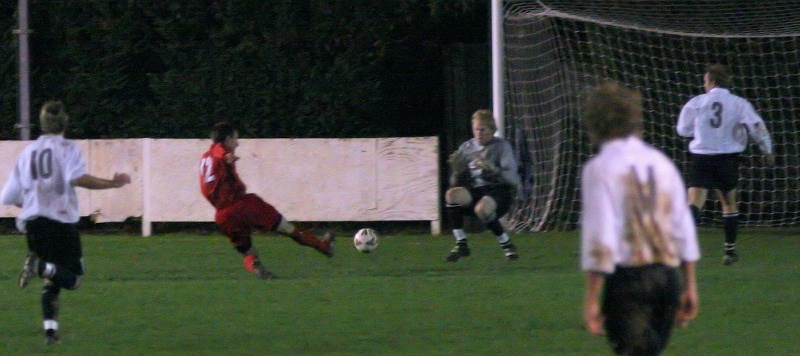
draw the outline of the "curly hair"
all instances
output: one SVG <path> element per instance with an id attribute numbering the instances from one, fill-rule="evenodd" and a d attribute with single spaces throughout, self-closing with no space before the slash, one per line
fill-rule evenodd
<path id="1" fill-rule="evenodd" d="M 638 91 L 628 89 L 616 82 L 605 82 L 588 92 L 582 107 L 581 115 L 582 125 L 597 142 L 602 142 L 613 138 L 624 137 L 641 132 L 643 128 L 643 114 L 642 97 Z"/>

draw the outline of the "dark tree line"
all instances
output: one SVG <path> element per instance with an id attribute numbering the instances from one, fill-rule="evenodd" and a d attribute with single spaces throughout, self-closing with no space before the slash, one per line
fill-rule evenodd
<path id="1" fill-rule="evenodd" d="M 443 48 L 454 43 L 482 43 L 488 38 L 488 4 L 480 0 L 410 0 L 352 1 L 308 0 L 126 0 L 29 0 L 31 64 L 31 120 L 35 125 L 39 106 L 46 100 L 59 99 L 66 102 L 72 121 L 68 135 L 74 138 L 205 138 L 212 123 L 224 119 L 240 125 L 243 137 L 347 137 L 437 135 L 442 128 L 443 94 Z M 3 1 L 0 5 L 0 111 L 1 139 L 16 139 L 19 132 L 13 129 L 18 120 L 17 36 L 12 31 L 17 28 L 17 1 Z"/>

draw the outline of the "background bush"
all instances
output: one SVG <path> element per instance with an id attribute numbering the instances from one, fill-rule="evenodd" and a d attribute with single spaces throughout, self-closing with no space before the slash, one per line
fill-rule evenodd
<path id="1" fill-rule="evenodd" d="M 488 5 L 481 1 L 412 0 L 352 1 L 302 0 L 169 0 L 61 1 L 53 0 L 30 0 L 29 9 L 31 61 L 31 122 L 36 124 L 39 106 L 46 100 L 58 99 L 66 102 L 73 122 L 67 134 L 74 138 L 206 138 L 209 126 L 222 118 L 239 124 L 243 137 L 352 137 L 438 135 L 442 127 L 443 101 L 443 48 L 454 43 L 486 42 Z M 0 139 L 17 139 L 20 133 L 12 128 L 18 121 L 17 35 L 16 0 L 0 3 L 0 26 L 3 30 L 0 49 Z M 39 133 L 37 127 L 32 128 L 32 138 Z"/>

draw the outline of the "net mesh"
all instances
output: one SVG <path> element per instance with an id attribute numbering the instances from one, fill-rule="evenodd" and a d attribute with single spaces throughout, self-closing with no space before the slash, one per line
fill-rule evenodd
<path id="1" fill-rule="evenodd" d="M 505 3 L 506 135 L 515 145 L 523 167 L 524 185 L 516 206 L 508 216 L 510 227 L 516 231 L 536 231 L 570 229 L 576 226 L 580 209 L 578 184 L 581 164 L 594 152 L 579 124 L 578 113 L 581 92 L 602 80 L 616 80 L 640 91 L 644 97 L 646 141 L 665 151 L 681 169 L 686 166 L 688 141 L 675 133 L 675 123 L 682 107 L 690 98 L 703 93 L 703 75 L 707 64 L 718 63 L 727 65 L 733 77 L 731 91 L 751 102 L 764 119 L 772 134 L 776 163 L 773 167 L 763 166 L 758 148 L 752 142 L 742 156 L 739 187 L 741 222 L 743 226 L 776 226 L 797 225 L 800 220 L 800 151 L 797 114 L 800 102 L 800 1 L 775 1 L 769 6 L 722 0 L 697 2 L 691 1 L 650 2 L 634 1 L 595 2 L 551 1 L 510 1 Z M 719 225 L 721 221 L 719 201 L 710 199 L 700 221 L 700 225 Z"/>

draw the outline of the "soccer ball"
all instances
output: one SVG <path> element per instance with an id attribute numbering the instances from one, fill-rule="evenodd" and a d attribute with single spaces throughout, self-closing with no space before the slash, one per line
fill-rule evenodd
<path id="1" fill-rule="evenodd" d="M 354 245 L 356 249 L 364 253 L 369 253 L 377 249 L 378 245 L 378 236 L 375 230 L 368 228 L 362 228 L 355 234 L 354 239 Z"/>

